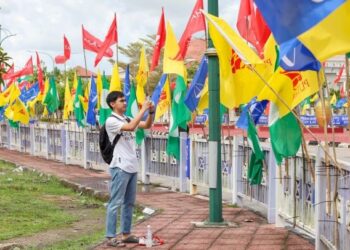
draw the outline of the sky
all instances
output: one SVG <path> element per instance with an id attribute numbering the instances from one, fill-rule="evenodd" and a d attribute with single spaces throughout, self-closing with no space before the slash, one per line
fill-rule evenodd
<path id="1" fill-rule="evenodd" d="M 53 64 L 53 58 L 57 55 L 63 55 L 63 35 L 65 34 L 71 45 L 71 58 L 67 63 L 67 69 L 79 65 L 84 66 L 84 58 L 82 45 L 81 24 L 91 33 L 103 40 L 113 19 L 114 13 L 117 13 L 117 20 L 119 45 L 123 47 L 149 34 L 156 34 L 162 7 L 163 5 L 166 19 L 170 21 L 179 40 L 195 4 L 196 0 L 81 0 L 0 0 L 0 11 L 1 39 L 11 34 L 17 34 L 2 41 L 2 45 L 5 50 L 12 58 L 15 63 L 15 70 L 22 68 L 32 54 L 35 60 L 35 49 L 39 52 L 41 59 L 50 70 Z M 219 0 L 219 16 L 223 18 L 234 28 L 236 22 L 239 4 L 239 0 Z M 87 65 L 88 69 L 96 71 L 93 65 L 95 54 L 86 50 Z M 109 74 L 113 68 L 106 58 L 97 67 Z M 207 11 L 207 0 L 204 0 L 204 7 Z M 127 61 L 127 59 L 119 56 L 120 60 Z M 56 65 L 63 70 L 64 65 Z"/>

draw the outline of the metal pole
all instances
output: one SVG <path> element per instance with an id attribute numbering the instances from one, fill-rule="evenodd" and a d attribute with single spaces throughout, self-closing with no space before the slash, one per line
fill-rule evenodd
<path id="1" fill-rule="evenodd" d="M 220 91 L 219 72 L 218 57 L 209 34 L 208 39 L 208 47 L 207 51 L 208 59 L 209 94 L 209 152 L 211 152 L 209 156 L 209 223 L 223 223 L 222 212 L 222 192 L 221 169 L 221 128 L 220 105 Z M 218 16 L 218 0 L 208 0 L 208 13 Z"/>

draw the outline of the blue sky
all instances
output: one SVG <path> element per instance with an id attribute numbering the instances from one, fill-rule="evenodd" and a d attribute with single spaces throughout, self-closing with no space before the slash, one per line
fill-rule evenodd
<path id="1" fill-rule="evenodd" d="M 113 18 L 114 13 L 117 13 L 119 44 L 125 46 L 141 37 L 156 33 L 162 6 L 165 10 L 166 19 L 170 21 L 179 39 L 184 29 L 196 0 L 102 0 L 98 1 L 94 0 L 0 0 L 0 23 L 2 27 L 2 38 L 10 34 L 17 34 L 5 40 L 2 45 L 14 60 L 16 68 L 21 68 L 34 50 L 42 51 L 41 58 L 50 70 L 52 66 L 52 57 L 63 53 L 63 34 L 66 35 L 71 45 L 72 53 L 71 59 L 67 63 L 67 69 L 78 65 L 84 65 L 81 31 L 81 24 L 90 32 L 101 39 L 103 39 Z M 238 10 L 239 0 L 219 0 L 220 15 L 234 27 Z M 87 51 L 87 65 L 90 70 L 96 70 L 93 66 L 95 54 Z M 107 73 L 111 73 L 111 65 L 105 59 L 97 66 Z M 207 5 L 207 0 L 204 0 L 205 10 Z M 59 65 L 60 69 L 64 67 Z"/>

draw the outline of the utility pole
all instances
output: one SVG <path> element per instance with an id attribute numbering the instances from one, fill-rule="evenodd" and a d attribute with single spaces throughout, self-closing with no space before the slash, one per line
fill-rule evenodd
<path id="1" fill-rule="evenodd" d="M 208 67 L 209 89 L 209 153 L 210 151 L 209 158 L 209 224 L 214 224 L 223 223 L 222 210 L 222 195 L 221 160 L 221 128 L 220 105 L 220 92 L 219 69 L 218 59 L 217 54 L 210 36 L 208 36 L 208 47 L 206 53 L 208 57 Z M 218 16 L 218 0 L 208 0 L 208 13 Z"/>

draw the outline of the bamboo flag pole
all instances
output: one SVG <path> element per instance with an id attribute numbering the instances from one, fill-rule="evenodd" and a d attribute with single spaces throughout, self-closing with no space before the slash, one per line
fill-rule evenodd
<path id="1" fill-rule="evenodd" d="M 326 113 L 325 104 L 324 93 L 322 83 L 321 83 L 319 75 L 318 74 L 319 94 L 321 100 L 323 120 L 323 125 L 325 140 L 325 157 L 326 177 L 326 181 L 327 179 L 326 186 L 326 211 L 327 215 L 329 213 L 331 209 L 331 205 L 330 200 L 331 202 L 330 186 L 331 180 L 330 175 L 330 171 L 329 152 L 328 137 Z"/>
<path id="2" fill-rule="evenodd" d="M 321 148 L 328 156 L 334 163 L 338 170 L 342 170 L 341 169 L 338 164 L 332 157 L 329 153 L 321 143 L 320 141 L 310 129 L 303 124 L 303 123 L 296 113 L 290 108 L 286 102 L 271 86 L 261 75 L 260 73 L 255 70 L 255 68 L 248 64 L 248 68 L 252 70 L 262 81 L 271 91 L 286 108 L 290 111 L 305 130 L 316 140 L 318 144 Z"/>

